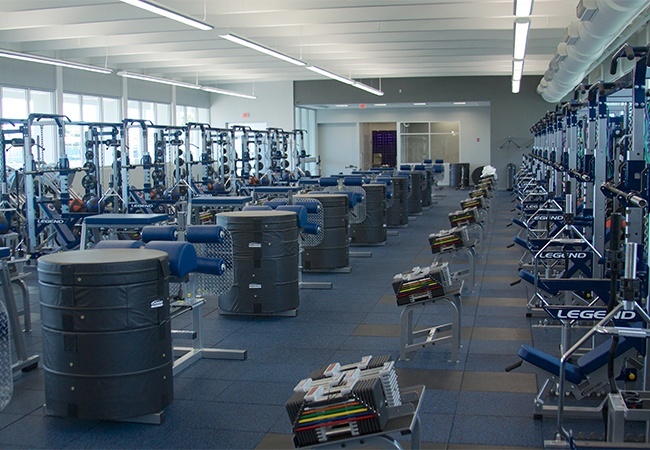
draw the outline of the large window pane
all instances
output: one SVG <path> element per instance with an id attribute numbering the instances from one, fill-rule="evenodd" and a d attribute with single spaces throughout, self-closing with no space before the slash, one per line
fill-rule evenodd
<path id="1" fill-rule="evenodd" d="M 442 159 L 446 162 L 453 163 L 459 163 L 459 133 L 455 132 L 447 134 L 435 134 L 431 135 L 431 159 Z"/>
<path id="2" fill-rule="evenodd" d="M 26 119 L 28 115 L 28 107 L 26 95 L 26 90 L 20 89 L 2 87 L 2 115 L 4 118 L 17 119 Z"/>
<path id="3" fill-rule="evenodd" d="M 429 123 L 402 123 L 400 127 L 401 129 L 401 133 L 429 133 Z"/>
<path id="4" fill-rule="evenodd" d="M 120 99 L 114 98 L 109 98 L 103 97 L 103 121 L 110 123 L 116 123 L 121 122 L 120 107 Z"/>
<path id="5" fill-rule="evenodd" d="M 142 119 L 146 120 L 150 120 L 151 122 L 156 123 L 156 119 L 154 103 L 150 102 L 142 102 Z"/>
<path id="6" fill-rule="evenodd" d="M 429 125 L 431 126 L 430 133 L 449 133 L 454 132 L 458 133 L 459 129 L 459 122 L 433 122 Z"/>
<path id="7" fill-rule="evenodd" d="M 186 107 L 184 106 L 177 105 L 176 108 L 176 125 L 181 125 L 187 123 L 186 118 Z"/>
<path id="8" fill-rule="evenodd" d="M 198 108 L 198 122 L 203 123 L 209 124 L 210 122 L 210 110 L 207 108 Z"/>
<path id="9" fill-rule="evenodd" d="M 424 160 L 429 158 L 429 135 L 408 135 L 402 134 L 401 137 L 402 159 L 402 163 L 422 163 Z"/>
<path id="10" fill-rule="evenodd" d="M 63 114 L 67 116 L 71 121 L 81 121 L 81 102 L 80 95 L 75 94 L 63 93 Z"/>
<path id="11" fill-rule="evenodd" d="M 29 109 L 30 113 L 54 113 L 53 102 L 53 96 L 52 92 L 32 90 L 31 89 L 29 94 L 30 100 Z"/>
<path id="12" fill-rule="evenodd" d="M 84 95 L 82 98 L 82 120 L 88 122 L 97 122 L 101 121 L 100 110 L 100 97 L 88 96 Z"/>
<path id="13" fill-rule="evenodd" d="M 186 114 L 185 119 L 183 122 L 177 123 L 177 125 L 182 126 L 189 122 L 197 122 L 198 115 L 197 108 L 195 107 L 187 106 L 186 109 Z"/>
<path id="14" fill-rule="evenodd" d="M 128 110 L 127 111 L 127 118 L 132 119 L 140 119 L 140 102 L 132 100 L 128 100 L 127 105 Z"/>
<path id="15" fill-rule="evenodd" d="M 167 104 L 159 103 L 155 103 L 156 112 L 156 116 L 157 124 L 164 125 L 171 125 L 171 105 Z"/>

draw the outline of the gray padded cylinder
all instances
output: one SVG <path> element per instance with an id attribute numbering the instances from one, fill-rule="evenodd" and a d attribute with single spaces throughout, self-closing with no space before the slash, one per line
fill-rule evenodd
<path id="1" fill-rule="evenodd" d="M 394 198 L 392 206 L 386 210 L 386 221 L 388 227 L 408 225 L 409 206 L 408 197 L 408 178 L 404 177 L 392 177 L 393 191 Z"/>
<path id="2" fill-rule="evenodd" d="M 167 253 L 143 249 L 102 249 L 69 252 L 43 256 L 38 261 L 38 272 L 43 333 L 43 362 L 46 408 L 49 414 L 87 419 L 118 420 L 160 412 L 173 401 L 173 359 L 171 337 Z"/>
<path id="3" fill-rule="evenodd" d="M 366 193 L 366 218 L 360 223 L 351 225 L 351 244 L 375 244 L 385 242 L 387 238 L 386 223 L 386 186 L 383 184 L 366 184 L 362 186 Z"/>
<path id="4" fill-rule="evenodd" d="M 348 196 L 343 194 L 313 192 L 304 195 L 305 197 L 318 199 L 323 207 L 324 221 L 323 229 L 324 233 L 322 242 L 317 246 L 304 249 L 303 266 L 305 270 L 326 270 L 347 267 L 349 262 L 348 219 Z M 293 198 L 300 199 L 301 195 L 297 195 Z"/>
<path id="5" fill-rule="evenodd" d="M 412 186 L 411 190 L 411 194 L 408 201 L 408 211 L 410 215 L 422 213 L 422 185 L 424 181 L 421 172 L 411 172 L 411 182 Z"/>
<path id="6" fill-rule="evenodd" d="M 218 298 L 219 310 L 225 313 L 261 315 L 278 313 L 297 309 L 299 304 L 299 253 L 297 218 L 295 213 L 286 211 L 270 211 L 257 210 L 253 211 L 226 212 L 217 214 L 217 224 L 226 228 L 230 232 L 233 243 L 233 258 L 234 284 L 230 290 Z"/>

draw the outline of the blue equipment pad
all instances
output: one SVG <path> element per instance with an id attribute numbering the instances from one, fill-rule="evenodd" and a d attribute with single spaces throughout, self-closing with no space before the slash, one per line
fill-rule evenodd
<path id="1" fill-rule="evenodd" d="M 567 362 L 565 376 L 566 380 L 576 385 L 580 383 L 590 374 L 608 363 L 612 339 L 611 337 L 578 359 L 575 365 Z M 518 352 L 518 354 L 523 360 L 556 376 L 559 376 L 560 364 L 560 359 L 527 345 L 522 345 Z M 621 337 L 617 346 L 615 357 L 619 357 L 628 351 L 634 348 L 641 353 L 644 351 L 642 339 Z"/>
<path id="2" fill-rule="evenodd" d="M 223 227 L 216 225 L 192 225 L 187 227 L 186 232 L 185 231 L 187 241 L 193 243 L 222 243 L 226 237 L 226 233 Z"/>
<path id="3" fill-rule="evenodd" d="M 169 258 L 170 273 L 174 276 L 182 278 L 197 269 L 197 255 L 194 246 L 186 242 L 168 241 L 152 241 L 146 244 L 145 248 L 148 249 L 158 250 L 167 253 Z"/>

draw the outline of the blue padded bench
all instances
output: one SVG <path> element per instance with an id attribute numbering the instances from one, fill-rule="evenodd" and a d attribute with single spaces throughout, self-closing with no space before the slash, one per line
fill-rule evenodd
<path id="1" fill-rule="evenodd" d="M 612 339 L 610 338 L 587 353 L 578 359 L 575 364 L 570 363 L 566 363 L 565 379 L 571 383 L 577 385 L 586 379 L 588 375 L 607 364 L 609 359 L 609 355 Z M 558 378 L 560 369 L 560 359 L 527 345 L 522 345 L 518 352 L 518 356 L 523 360 L 552 374 Z M 621 337 L 616 350 L 616 358 L 634 348 L 640 353 L 644 355 L 645 351 L 643 339 L 637 338 L 629 338 Z"/>

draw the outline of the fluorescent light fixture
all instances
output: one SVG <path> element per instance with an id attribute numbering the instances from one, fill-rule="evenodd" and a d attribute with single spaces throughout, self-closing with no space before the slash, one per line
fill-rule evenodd
<path id="1" fill-rule="evenodd" d="M 523 71 L 524 61 L 522 60 L 513 60 L 513 66 L 512 79 L 518 81 L 520 81 L 522 77 Z"/>
<path id="2" fill-rule="evenodd" d="M 201 89 L 204 91 L 212 93 L 225 95 L 243 98 L 250 99 L 257 99 L 256 96 L 223 89 L 212 87 L 207 86 L 203 86 Z"/>
<path id="3" fill-rule="evenodd" d="M 468 103 L 464 102 L 453 102 L 454 105 L 465 105 Z"/>
<path id="4" fill-rule="evenodd" d="M 373 105 L 373 106 L 378 107 L 384 107 L 388 105 L 385 103 L 376 103 L 374 104 Z"/>
<path id="5" fill-rule="evenodd" d="M 304 66 L 307 64 L 302 61 L 271 49 L 241 37 L 237 36 L 233 34 L 220 35 L 221 39 L 222 38 L 238 44 L 268 55 L 285 61 L 298 66 Z"/>
<path id="6" fill-rule="evenodd" d="M 414 106 L 426 106 L 427 103 L 421 102 L 416 102 L 418 103 L 413 103 Z"/>
<path id="7" fill-rule="evenodd" d="M 351 85 L 355 87 L 363 90 L 373 94 L 375 95 L 382 96 L 384 95 L 384 92 L 380 90 L 357 81 L 355 81 L 353 85 Z"/>
<path id="8" fill-rule="evenodd" d="M 355 81 L 336 74 L 316 66 L 308 66 L 307 69 L 311 71 L 335 80 L 349 85 L 353 85 L 356 83 Z"/>
<path id="9" fill-rule="evenodd" d="M 194 19 L 190 17 L 167 8 L 148 0 L 119 0 L 128 4 L 168 18 L 204 31 L 212 30 L 214 27 L 211 25 Z"/>
<path id="10" fill-rule="evenodd" d="M 514 0 L 514 15 L 517 17 L 526 17 L 531 15 L 533 6 L 533 0 Z"/>
<path id="11" fill-rule="evenodd" d="M 512 93 L 516 94 L 519 93 L 520 89 L 520 85 L 521 81 L 519 80 L 514 80 L 513 78 L 512 83 Z"/>
<path id="12" fill-rule="evenodd" d="M 0 49 L 0 57 L 44 64 L 57 66 L 105 74 L 113 73 L 111 69 L 94 66 L 78 63 L 61 60 L 40 56 L 16 52 L 8 50 Z"/>
<path id="13" fill-rule="evenodd" d="M 528 33 L 530 26 L 530 19 L 519 19 L 515 19 L 514 30 L 514 49 L 513 53 L 514 59 L 523 60 L 525 56 L 526 46 Z"/>
<path id="14" fill-rule="evenodd" d="M 118 75 L 127 78 L 135 79 L 152 82 L 182 87 L 197 90 L 202 88 L 200 85 L 178 81 L 162 78 L 141 74 L 123 71 L 121 71 L 116 74 Z"/>
<path id="15" fill-rule="evenodd" d="M 335 107 L 344 108 L 342 107 L 347 107 L 350 105 L 344 104 L 336 104 Z"/>

